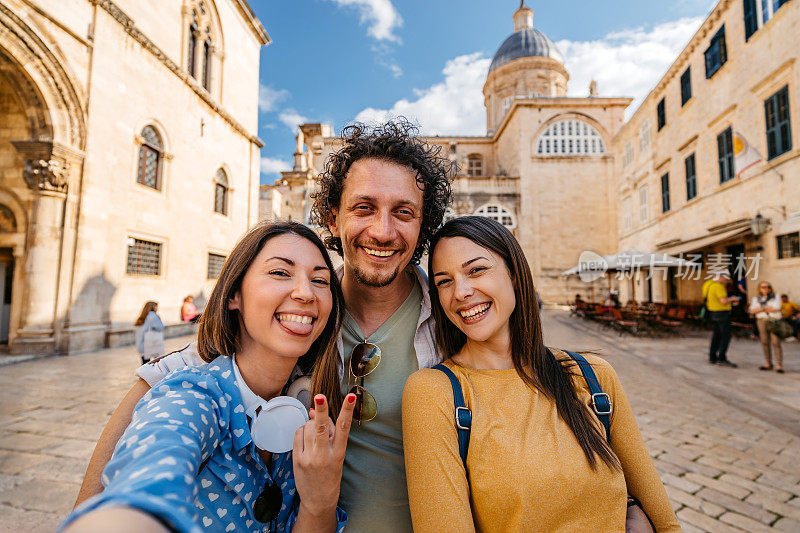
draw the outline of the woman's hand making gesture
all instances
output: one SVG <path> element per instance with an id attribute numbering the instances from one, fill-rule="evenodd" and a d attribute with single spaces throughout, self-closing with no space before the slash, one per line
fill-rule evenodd
<path id="1" fill-rule="evenodd" d="M 311 419 L 295 433 L 293 452 L 293 465 L 296 486 L 300 497 L 300 510 L 294 532 L 320 531 L 333 531 L 336 526 L 336 508 L 339 497 L 343 463 L 356 400 L 355 394 L 347 394 L 335 426 L 329 416 L 327 399 L 321 394 L 314 397 L 314 408 L 311 412 Z"/>

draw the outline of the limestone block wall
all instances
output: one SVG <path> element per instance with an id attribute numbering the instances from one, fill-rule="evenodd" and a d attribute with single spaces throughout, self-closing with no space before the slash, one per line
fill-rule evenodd
<path id="1" fill-rule="evenodd" d="M 616 204 L 613 194 L 613 156 L 609 149 L 611 136 L 621 125 L 625 107 L 630 99 L 565 99 L 553 103 L 534 100 L 519 103 L 505 129 L 500 132 L 497 147 L 500 160 L 518 161 L 520 181 L 520 225 L 518 235 L 532 268 L 539 289 L 545 301 L 570 302 L 576 292 L 581 292 L 582 282 L 561 277 L 560 273 L 576 264 L 581 250 L 591 250 L 601 254 L 616 252 Z M 541 156 L 536 154 L 538 139 L 549 125 L 564 119 L 579 119 L 592 125 L 602 136 L 607 148 L 607 154 L 602 156 Z"/>
<path id="2" fill-rule="evenodd" d="M 669 70 L 614 140 L 615 153 L 621 153 L 627 144 L 633 148 L 633 161 L 625 166 L 619 157 L 616 168 L 616 194 L 620 202 L 629 197 L 632 208 L 632 226 L 629 230 L 620 222 L 619 240 L 622 248 L 656 249 L 677 238 L 684 241 L 705 236 L 716 226 L 749 219 L 759 213 L 773 221 L 770 230 L 761 236 L 748 235 L 703 248 L 705 252 L 724 252 L 727 244 L 743 244 L 748 255 L 762 255 L 758 278 L 770 280 L 778 290 L 800 298 L 800 282 L 796 274 L 800 258 L 778 259 L 777 235 L 800 229 L 800 223 L 792 214 L 800 210 L 800 184 L 796 178 L 800 173 L 800 72 L 797 63 L 797 51 L 800 47 L 800 5 L 790 2 L 781 7 L 769 21 L 745 41 L 741 3 L 721 1 Z M 764 101 L 784 86 L 788 86 L 793 144 L 790 151 L 770 161 L 763 161 L 733 180 L 720 184 L 717 135 L 729 127 L 738 132 L 766 159 L 767 147 Z M 711 38 L 724 24 L 726 33 L 727 61 L 709 80 L 705 78 L 704 53 Z M 697 198 L 687 200 L 684 161 L 691 154 L 695 155 L 697 171 Z M 692 73 L 692 98 L 683 106 L 680 99 L 680 77 L 688 67 Z M 669 172 L 671 211 L 662 212 L 660 178 Z M 647 120 L 652 123 L 652 144 L 641 151 L 638 139 L 640 125 Z M 638 192 L 645 184 L 648 189 L 648 221 L 641 220 Z M 657 132 L 655 107 L 663 97 L 666 105 L 666 127 Z M 748 290 L 752 293 L 755 284 L 750 282 Z"/>
<path id="3" fill-rule="evenodd" d="M 148 299 L 158 299 L 167 319 L 176 318 L 184 295 L 208 293 L 214 282 L 205 276 L 209 252 L 226 253 L 257 216 L 258 187 L 257 160 L 249 141 L 198 99 L 196 94 L 135 41 L 122 28 L 111 16 L 99 11 L 96 28 L 90 120 L 74 288 L 77 300 L 70 317 L 73 323 L 102 321 L 129 322 Z M 162 136 L 167 156 L 163 162 L 161 191 L 137 183 L 138 134 L 145 125 L 154 125 Z M 131 236 L 162 243 L 162 274 L 154 277 L 126 274 L 127 243 Z M 214 175 L 219 168 L 225 169 L 230 187 L 227 216 L 214 212 Z"/>

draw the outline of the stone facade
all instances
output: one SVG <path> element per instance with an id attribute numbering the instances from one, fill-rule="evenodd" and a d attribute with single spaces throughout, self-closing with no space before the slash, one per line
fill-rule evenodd
<path id="1" fill-rule="evenodd" d="M 157 300 L 166 324 L 177 322 L 183 297 L 189 293 L 202 301 L 214 284 L 206 275 L 211 253 L 224 257 L 237 239 L 258 217 L 259 148 L 264 144 L 256 136 L 260 47 L 270 39 L 244 0 L 173 0 L 154 4 L 125 0 L 0 0 L 0 264 L 5 297 L 0 320 L 0 342 L 7 342 L 11 352 L 68 353 L 104 346 L 110 333 L 133 323 L 146 300 Z"/>
<path id="2" fill-rule="evenodd" d="M 735 278 L 747 273 L 749 295 L 755 294 L 754 265 L 758 264 L 758 280 L 770 280 L 778 294 L 786 291 L 795 302 L 800 298 L 800 251 L 795 243 L 800 225 L 800 150 L 797 139 L 800 135 L 800 65 L 796 64 L 800 42 L 800 2 L 788 2 L 772 13 L 762 14 L 761 2 L 752 3 L 758 29 L 748 37 L 742 1 L 721 0 L 633 116 L 614 138 L 616 195 L 619 199 L 618 228 L 619 249 L 633 248 L 676 254 L 685 253 L 704 260 L 703 272 L 698 280 L 676 278 L 673 270 L 665 280 L 663 271 L 648 282 L 645 271 L 621 283 L 621 300 L 669 302 L 695 302 L 701 300 L 701 286 L 709 266 L 729 259 L 716 254 L 730 254 Z M 789 129 L 792 137 L 782 154 L 769 158 L 766 107 L 771 98 L 786 87 L 788 98 Z M 733 151 L 741 150 L 731 174 L 721 168 L 720 145 L 730 127 Z M 706 54 L 724 30 L 725 61 L 717 69 L 713 59 L 707 70 Z M 658 130 L 658 105 L 664 99 L 665 124 Z M 662 201 L 662 177 L 667 184 L 668 210 Z M 691 96 L 681 93 L 682 75 L 691 88 Z M 788 257 L 779 258 L 778 242 L 783 242 Z M 695 170 L 695 185 L 687 184 L 687 164 L 690 183 L 692 165 Z M 770 222 L 763 227 L 753 221 L 759 215 Z M 747 144 L 758 154 L 747 161 Z M 738 254 L 744 254 L 744 262 L 737 261 Z M 694 165 L 685 162 L 693 157 Z"/>

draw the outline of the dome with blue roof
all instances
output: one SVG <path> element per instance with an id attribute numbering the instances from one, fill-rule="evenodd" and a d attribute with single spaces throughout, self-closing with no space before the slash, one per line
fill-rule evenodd
<path id="1" fill-rule="evenodd" d="M 563 57 L 555 44 L 544 34 L 538 30 L 526 28 L 516 32 L 509 36 L 500 46 L 494 56 L 489 70 L 491 71 L 504 64 L 519 58 L 526 57 L 548 57 L 563 63 Z"/>
<path id="2" fill-rule="evenodd" d="M 547 57 L 563 63 L 563 57 L 553 41 L 541 32 L 533 28 L 533 11 L 526 6 L 523 0 L 514 16 L 515 32 L 506 39 L 498 49 L 493 58 L 489 71 L 493 70 L 504 64 L 519 58 L 528 57 Z"/>

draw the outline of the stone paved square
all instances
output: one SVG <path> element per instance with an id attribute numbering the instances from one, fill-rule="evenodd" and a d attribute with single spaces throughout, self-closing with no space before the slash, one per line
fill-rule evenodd
<path id="1" fill-rule="evenodd" d="M 734 339 L 728 357 L 740 365 L 736 370 L 707 364 L 708 332 L 691 330 L 680 337 L 652 338 L 625 336 L 573 316 L 566 311 L 552 309 L 544 312 L 545 339 L 549 346 L 597 351 L 615 367 L 626 389 L 644 437 L 685 532 L 800 531 L 800 344 L 784 344 L 786 374 L 757 371 L 762 359 L 760 344 L 752 340 Z M 52 531 L 70 511 L 95 441 L 111 413 L 133 382 L 138 359 L 132 346 L 66 357 L 48 357 L 0 367 L 0 531 Z M 191 341 L 191 336 L 167 340 L 171 350 Z"/>

